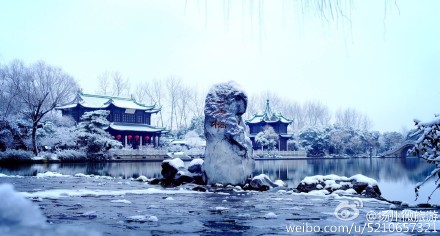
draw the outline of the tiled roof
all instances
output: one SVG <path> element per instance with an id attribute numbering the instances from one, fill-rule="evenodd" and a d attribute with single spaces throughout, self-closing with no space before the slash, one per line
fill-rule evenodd
<path id="1" fill-rule="evenodd" d="M 104 109 L 108 107 L 112 104 L 119 108 L 139 110 L 143 110 L 150 113 L 156 113 L 160 111 L 160 108 L 158 108 L 153 105 L 148 106 L 137 102 L 132 98 L 128 98 L 107 96 L 99 95 L 85 94 L 80 92 L 72 102 L 68 104 L 61 106 L 57 107 L 57 109 L 64 109 L 73 108 L 79 105 L 86 108 Z"/>
<path id="2" fill-rule="evenodd" d="M 285 117 L 280 113 L 277 114 L 273 112 L 272 111 L 270 107 L 269 100 L 267 100 L 266 107 L 264 113 L 260 115 L 261 114 L 253 114 L 255 115 L 251 118 L 245 121 L 246 124 L 257 124 L 261 122 L 270 123 L 282 122 L 283 123 L 289 124 L 293 122 L 294 121 Z"/>

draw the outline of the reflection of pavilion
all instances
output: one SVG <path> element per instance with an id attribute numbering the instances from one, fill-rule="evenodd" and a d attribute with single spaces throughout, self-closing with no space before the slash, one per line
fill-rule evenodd
<path id="1" fill-rule="evenodd" d="M 76 122 L 80 122 L 81 116 L 86 112 L 98 110 L 107 110 L 111 112 L 107 118 L 111 123 L 107 130 L 114 138 L 122 142 L 123 145 L 130 145 L 136 148 L 145 145 L 150 144 L 155 146 L 159 145 L 161 135 L 165 132 L 164 128 L 155 127 L 151 125 L 151 115 L 160 111 L 160 109 L 155 107 L 155 105 L 149 106 L 137 102 L 131 98 L 126 98 L 96 95 L 84 94 L 80 92 L 72 102 L 56 108 L 61 110 L 63 116 L 71 116 Z"/>
<path id="2" fill-rule="evenodd" d="M 280 113 L 277 114 L 273 112 L 270 107 L 269 100 L 267 100 L 266 106 L 265 110 L 263 114 L 254 114 L 254 116 L 248 120 L 245 121 L 246 125 L 248 125 L 250 130 L 250 138 L 252 142 L 254 149 L 258 149 L 257 144 L 256 146 L 255 138 L 258 133 L 263 131 L 263 128 L 267 125 L 271 126 L 274 130 L 279 136 L 279 141 L 276 147 L 279 151 L 287 151 L 287 140 L 293 136 L 292 134 L 288 134 L 287 129 L 288 125 L 292 123 L 293 121 L 285 117 Z"/>

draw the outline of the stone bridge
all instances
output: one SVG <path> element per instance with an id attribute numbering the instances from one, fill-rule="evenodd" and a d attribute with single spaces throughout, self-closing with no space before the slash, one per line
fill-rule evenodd
<path id="1" fill-rule="evenodd" d="M 390 157 L 400 157 L 405 158 L 407 155 L 407 151 L 412 148 L 415 147 L 415 141 L 410 141 L 408 140 L 403 143 L 398 147 L 389 151 L 383 153 L 379 156 Z"/>

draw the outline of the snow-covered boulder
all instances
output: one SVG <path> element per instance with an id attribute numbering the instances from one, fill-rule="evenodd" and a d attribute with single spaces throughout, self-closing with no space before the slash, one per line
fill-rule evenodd
<path id="1" fill-rule="evenodd" d="M 161 173 L 163 177 L 160 181 L 161 184 L 165 186 L 177 186 L 181 185 L 185 183 L 206 184 L 206 178 L 202 169 L 201 165 L 203 164 L 203 160 L 199 159 L 200 160 L 196 159 L 191 162 L 189 167 L 191 167 L 192 172 L 186 169 L 182 160 L 178 158 L 166 160 L 162 161 L 162 169 Z M 155 184 L 152 179 L 149 184 Z"/>
<path id="2" fill-rule="evenodd" d="M 206 184 L 206 175 L 204 171 L 203 170 L 203 165 L 204 161 L 202 159 L 198 158 L 197 159 L 193 159 L 190 163 L 188 167 L 188 171 L 191 173 L 194 180 L 193 183 L 202 185 L 205 184 Z"/>
<path id="3" fill-rule="evenodd" d="M 249 138 L 246 134 L 246 129 L 242 117 L 246 110 L 248 98 L 244 91 L 234 82 L 230 82 L 217 84 L 212 87 L 207 95 L 205 102 L 205 118 L 204 127 L 206 139 L 204 170 L 207 176 L 209 184 L 221 183 L 221 184 L 244 185 L 247 179 L 252 173 L 255 165 L 252 156 L 252 144 Z"/>
<path id="4" fill-rule="evenodd" d="M 176 175 L 179 171 L 184 169 L 184 162 L 179 158 L 175 158 L 173 159 L 165 160 L 163 161 L 161 166 L 162 168 L 161 173 L 163 177 L 163 181 L 165 185 L 169 185 L 174 179 Z"/>
<path id="5" fill-rule="evenodd" d="M 200 174 L 200 176 L 203 172 L 202 173 L 202 168 L 204 161 L 202 159 L 198 158 L 196 158 L 191 161 L 188 167 L 188 171 L 194 174 Z"/>
<path id="6" fill-rule="evenodd" d="M 378 186 L 377 181 L 373 179 L 360 174 L 353 176 L 349 178 L 344 176 L 330 175 L 324 175 L 309 176 L 304 178 L 299 184 L 296 189 L 300 192 L 308 193 L 308 192 L 325 190 L 330 194 L 334 192 L 351 194 L 355 193 L 366 197 L 377 198 L 381 197 L 381 192 Z"/>
<path id="7" fill-rule="evenodd" d="M 255 190 L 264 191 L 271 189 L 271 188 L 278 187 L 278 185 L 277 185 L 270 180 L 268 176 L 264 174 L 260 174 L 260 175 L 253 177 L 251 181 L 250 182 L 250 187 Z"/>

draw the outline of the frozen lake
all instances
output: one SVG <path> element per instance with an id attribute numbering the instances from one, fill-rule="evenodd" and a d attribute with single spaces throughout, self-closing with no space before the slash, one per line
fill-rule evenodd
<path id="1" fill-rule="evenodd" d="M 266 174 L 273 180 L 280 179 L 288 183 L 289 187 L 295 187 L 305 176 L 334 174 L 349 177 L 359 173 L 377 180 L 382 193 L 385 198 L 392 200 L 404 201 L 410 203 L 415 203 L 414 186 L 419 182 L 423 181 L 426 176 L 433 170 L 434 166 L 425 162 L 415 157 L 409 157 L 405 159 L 397 158 L 363 158 L 341 159 L 311 159 L 289 160 L 257 160 L 254 175 L 262 173 Z M 43 173 L 47 171 L 57 172 L 62 174 L 71 175 L 78 173 L 91 174 L 104 176 L 121 177 L 125 179 L 134 178 L 143 175 L 149 178 L 161 178 L 161 162 L 115 162 L 111 163 L 90 163 L 56 164 L 37 164 L 25 166 L 9 167 L 0 167 L 0 173 L 12 175 L 34 176 L 38 173 Z M 431 182 L 426 186 L 421 188 L 421 194 L 418 203 L 425 202 L 428 195 L 433 189 L 435 183 Z M 438 191 L 429 202 L 440 204 L 440 194 Z"/>
<path id="2" fill-rule="evenodd" d="M 238 191 L 232 188 L 212 189 L 208 192 L 198 192 L 189 190 L 194 186 L 188 185 L 182 188 L 165 188 L 131 180 L 141 175 L 149 177 L 160 177 L 160 162 L 137 162 L 133 163 L 92 163 L 36 165 L 0 168 L 0 183 L 11 183 L 16 190 L 39 206 L 50 226 L 31 230 L 37 236 L 40 229 L 43 235 L 50 235 L 54 229 L 64 233 L 64 227 L 94 231 L 106 235 L 211 235 L 276 235 L 291 234 L 286 227 L 304 226 L 309 225 L 322 227 L 329 226 L 362 226 L 367 223 L 366 216 L 369 211 L 384 211 L 390 209 L 390 204 L 371 199 L 363 199 L 363 205 L 359 210 L 359 217 L 350 221 L 343 221 L 336 218 L 334 214 L 336 208 L 345 200 L 351 202 L 355 199 L 350 197 L 326 196 L 294 193 L 290 191 L 278 190 L 270 192 Z M 321 159 L 257 161 L 255 174 L 264 173 L 275 179 L 282 179 L 293 188 L 304 176 L 319 174 L 334 174 L 350 176 L 360 173 L 377 179 L 380 187 L 386 198 L 396 200 L 413 199 L 413 188 L 415 183 L 421 180 L 431 171 L 433 167 L 415 158 L 407 159 L 345 159 L 325 160 Z M 48 171 L 57 172 L 62 174 L 37 175 Z M 29 235 L 27 230 L 20 235 Z M 365 231 L 366 235 L 373 235 Z"/>

